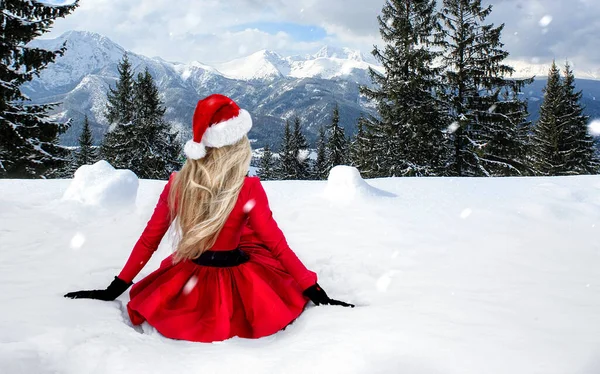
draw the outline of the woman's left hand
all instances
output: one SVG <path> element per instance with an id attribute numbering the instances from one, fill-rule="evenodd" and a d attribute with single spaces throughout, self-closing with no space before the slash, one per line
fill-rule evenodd
<path id="1" fill-rule="evenodd" d="M 350 307 L 354 308 L 356 305 L 351 304 L 341 301 L 329 298 L 325 291 L 324 291 L 317 282 L 314 285 L 306 289 L 303 293 L 308 298 L 316 305 L 337 305 L 345 307 Z"/>

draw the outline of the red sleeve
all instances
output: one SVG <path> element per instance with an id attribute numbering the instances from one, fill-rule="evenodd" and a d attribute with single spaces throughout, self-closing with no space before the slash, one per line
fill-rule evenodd
<path id="1" fill-rule="evenodd" d="M 168 204 L 168 199 L 172 176 L 161 194 L 152 216 L 148 222 L 143 232 L 134 247 L 124 267 L 118 277 L 127 282 L 131 282 L 138 274 L 149 260 L 158 247 L 163 237 L 169 228 L 172 221 L 170 211 Z"/>
<path id="2" fill-rule="evenodd" d="M 273 217 L 269 206 L 267 197 L 262 185 L 257 178 L 251 178 L 252 184 L 249 195 L 249 202 L 254 199 L 254 206 L 248 213 L 250 225 L 261 241 L 265 244 L 301 287 L 305 289 L 313 285 L 317 282 L 317 275 L 313 272 L 307 269 L 304 265 L 290 248 L 282 232 Z"/>

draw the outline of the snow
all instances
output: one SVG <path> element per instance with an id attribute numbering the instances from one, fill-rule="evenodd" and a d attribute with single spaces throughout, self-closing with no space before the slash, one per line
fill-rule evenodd
<path id="1" fill-rule="evenodd" d="M 322 195 L 331 201 L 351 201 L 362 198 L 379 197 L 390 197 L 394 196 L 393 194 L 380 190 L 371 186 L 363 180 L 358 169 L 350 166 L 339 165 L 332 168 L 329 174 L 326 186 Z"/>
<path id="2" fill-rule="evenodd" d="M 458 121 L 454 121 L 456 122 L 451 123 L 448 127 L 446 131 L 449 133 L 453 133 L 457 131 L 459 129 L 460 125 Z"/>
<path id="3" fill-rule="evenodd" d="M 134 329 L 126 320 L 127 293 L 114 302 L 66 299 L 61 296 L 68 291 L 106 287 L 120 270 L 150 216 L 165 182 L 141 180 L 134 210 L 103 212 L 80 209 L 61 199 L 71 180 L 0 180 L 0 373 L 14 374 L 227 373 L 255 373 L 502 374 L 595 374 L 600 372 L 600 271 L 600 176 L 546 178 L 392 178 L 365 181 L 374 188 L 392 193 L 396 197 L 353 198 L 350 204 L 333 204 L 321 194 L 331 181 L 288 181 L 264 182 L 274 215 L 293 249 L 307 266 L 319 274 L 319 282 L 332 297 L 357 304 L 355 309 L 310 306 L 296 322 L 278 334 L 258 340 L 232 339 L 215 345 L 167 340 L 147 325 Z M 170 252 L 173 239 L 168 235 L 136 281 L 153 271 Z M 77 232 L 85 236 L 85 244 L 77 250 L 70 249 L 70 242 Z M 360 180 L 349 171 L 341 171 L 342 179 Z M 466 208 L 473 210 L 466 221 L 458 216 Z"/>
<path id="4" fill-rule="evenodd" d="M 549 26 L 553 20 L 553 17 L 550 15 L 546 15 L 540 19 L 539 24 L 541 27 L 545 28 Z"/>
<path id="5" fill-rule="evenodd" d="M 369 67 L 383 73 L 383 68 L 373 59 L 365 58 L 360 51 L 343 48 L 334 48 L 327 45 L 313 55 L 284 57 L 273 51 L 263 50 L 252 54 L 248 56 L 218 65 L 216 69 L 229 78 L 243 80 L 256 80 L 273 79 L 282 77 L 301 78 L 344 79 L 358 82 L 362 84 L 370 84 L 370 79 L 368 73 Z"/>
<path id="6" fill-rule="evenodd" d="M 591 122 L 590 123 L 588 127 L 590 133 L 595 136 L 600 136 L 600 119 L 596 119 Z"/>
<path id="7" fill-rule="evenodd" d="M 130 206 L 135 204 L 139 181 L 136 175 L 131 170 L 116 170 L 107 162 L 102 160 L 92 165 L 83 165 L 76 171 L 73 178 L 63 196 L 63 200 L 70 201 L 75 201 L 85 206 L 94 206 L 105 208 Z"/>

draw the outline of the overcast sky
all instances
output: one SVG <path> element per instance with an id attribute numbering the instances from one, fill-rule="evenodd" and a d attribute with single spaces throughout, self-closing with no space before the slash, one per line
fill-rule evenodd
<path id="1" fill-rule="evenodd" d="M 386 0 L 80 0 L 80 7 L 65 19 L 58 21 L 50 36 L 57 36 L 68 30 L 85 30 L 101 33 L 129 50 L 152 57 L 159 56 L 167 60 L 184 62 L 199 61 L 209 64 L 226 61 L 264 49 L 274 50 L 284 55 L 312 53 L 324 44 L 359 49 L 367 55 L 375 43 L 380 43 L 376 18 Z M 487 1 L 483 4 L 492 4 L 495 8 L 488 20 L 496 24 L 506 23 L 503 39 L 512 59 L 546 63 L 555 58 L 560 61 L 569 58 L 578 69 L 600 69 L 600 0 L 503 0 Z M 56 2 L 73 2 L 68 0 L 46 0 Z"/>

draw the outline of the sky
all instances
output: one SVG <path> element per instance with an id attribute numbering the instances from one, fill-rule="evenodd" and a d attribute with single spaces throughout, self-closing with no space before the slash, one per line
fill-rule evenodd
<path id="1" fill-rule="evenodd" d="M 273 50 L 285 55 L 313 53 L 324 45 L 354 48 L 368 55 L 375 44 L 381 45 L 377 20 L 385 0 L 117 0 L 80 0 L 80 7 L 72 14 L 56 22 L 53 31 L 44 37 L 55 37 L 69 30 L 85 30 L 103 34 L 127 49 L 151 57 L 158 56 L 171 61 L 187 62 L 198 61 L 208 64 L 214 64 L 245 56 L 263 49 Z M 548 63 L 555 59 L 562 61 L 569 59 L 578 69 L 600 69 L 600 0 L 483 0 L 484 5 L 493 5 L 493 11 L 486 21 L 496 24 L 506 23 L 502 39 L 513 60 L 520 60 L 532 63 Z M 54 3 L 69 2 L 73 0 L 45 0 Z"/>

